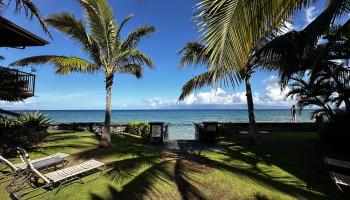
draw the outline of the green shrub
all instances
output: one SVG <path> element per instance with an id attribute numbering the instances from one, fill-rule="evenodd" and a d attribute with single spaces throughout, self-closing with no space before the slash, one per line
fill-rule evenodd
<path id="1" fill-rule="evenodd" d="M 40 142 L 47 136 L 47 129 L 50 124 L 50 119 L 45 115 L 38 113 L 24 113 L 16 117 L 3 117 L 5 116 L 0 117 L 0 136 L 1 140 L 0 147 L 0 153 L 7 155 L 12 155 L 16 152 L 15 149 L 17 147 L 21 147 L 27 149 Z"/>
<path id="2" fill-rule="evenodd" d="M 149 138 L 149 124 L 146 122 L 129 122 L 126 127 L 126 129 L 125 131 L 130 134 L 141 136 L 143 138 Z"/>

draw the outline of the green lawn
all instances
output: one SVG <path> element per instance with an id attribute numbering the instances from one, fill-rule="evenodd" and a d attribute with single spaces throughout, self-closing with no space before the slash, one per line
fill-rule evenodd
<path id="1" fill-rule="evenodd" d="M 323 166 L 317 134 L 313 133 L 275 133 L 271 135 L 263 146 L 255 146 L 241 138 L 233 138 L 223 141 L 225 152 L 215 152 L 210 150 L 185 154 L 168 154 L 150 151 L 145 142 L 138 138 L 124 134 L 113 136 L 113 147 L 109 149 L 96 149 L 97 142 L 93 134 L 85 132 L 53 132 L 44 143 L 30 153 L 31 158 L 36 158 L 57 152 L 63 152 L 72 154 L 68 157 L 71 165 L 92 158 L 108 163 L 103 176 L 95 181 L 84 184 L 77 183 L 71 184 L 63 188 L 56 194 L 52 191 L 42 190 L 24 198 L 39 199 L 164 199 L 282 199 L 346 199 L 335 188 Z M 1 186 L 0 193 L 0 198 L 5 200 L 9 198 Z M 98 173 L 85 178 L 86 180 L 98 176 Z"/>

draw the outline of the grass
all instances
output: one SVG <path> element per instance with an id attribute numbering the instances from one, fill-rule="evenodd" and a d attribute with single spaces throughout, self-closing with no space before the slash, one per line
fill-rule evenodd
<path id="1" fill-rule="evenodd" d="M 235 137 L 222 141 L 225 152 L 214 152 L 209 149 L 205 151 L 185 153 L 163 153 L 151 151 L 146 142 L 138 138 L 124 134 L 114 135 L 112 139 L 114 145 L 109 149 L 96 149 L 98 142 L 93 134 L 85 132 L 62 132 L 56 131 L 51 134 L 46 141 L 29 153 L 32 158 L 37 158 L 57 152 L 63 152 L 72 154 L 68 157 L 70 165 L 92 158 L 108 163 L 103 176 L 95 181 L 84 184 L 75 183 L 63 188 L 56 194 L 52 191 L 43 190 L 24 198 L 39 199 L 94 199 L 98 200 L 127 199 L 331 199 L 345 199 L 332 182 L 323 166 L 317 133 L 275 133 L 271 135 L 263 146 L 252 145 L 244 139 Z M 0 192 L 0 199 L 8 200 L 8 196 L 1 187 Z M 95 174 L 85 178 L 86 180 L 99 175 Z"/>

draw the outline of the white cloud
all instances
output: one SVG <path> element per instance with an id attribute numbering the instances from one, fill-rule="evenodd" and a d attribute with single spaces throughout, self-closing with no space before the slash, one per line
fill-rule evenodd
<path id="1" fill-rule="evenodd" d="M 238 92 L 234 92 L 230 93 L 221 88 L 217 88 L 206 92 L 193 93 L 186 97 L 183 101 L 179 102 L 175 100 L 167 100 L 159 98 L 155 98 L 144 100 L 144 107 L 158 108 L 165 107 L 183 107 L 203 105 L 214 106 L 212 105 L 233 106 L 242 106 L 242 104 L 244 108 L 247 102 L 246 97 L 246 91 Z M 255 92 L 253 95 L 253 99 L 256 106 L 288 106 L 292 103 L 291 100 L 286 100 L 286 95 L 290 90 L 288 87 L 281 91 L 280 87 L 278 83 L 278 77 L 274 76 L 271 76 L 262 81 L 262 82 L 266 89 L 259 93 Z"/>
<path id="2" fill-rule="evenodd" d="M 201 92 L 197 94 L 192 94 L 187 97 L 183 102 L 180 102 L 180 104 L 184 104 L 188 105 L 193 104 L 219 104 L 223 105 L 236 104 L 242 104 L 246 103 L 246 99 L 245 92 L 239 92 L 229 93 L 224 90 L 220 88 L 216 88 L 218 89 L 212 89 L 211 91 L 207 92 Z"/>
<path id="3" fill-rule="evenodd" d="M 30 99 L 25 99 L 27 100 L 16 102 L 10 102 L 4 101 L 0 101 L 0 106 L 1 108 L 10 110 L 15 109 L 21 110 L 22 109 L 27 110 L 25 109 L 30 109 L 30 108 L 34 102 Z"/>
<path id="4" fill-rule="evenodd" d="M 167 100 L 159 98 L 151 98 L 153 99 L 143 100 L 143 101 L 146 105 L 144 106 L 159 107 L 173 105 L 177 104 L 175 100 Z"/>
<path id="5" fill-rule="evenodd" d="M 318 12 L 319 11 L 317 11 L 315 6 L 312 6 L 306 9 L 305 10 L 305 17 L 306 25 L 307 25 L 313 21 L 315 19 Z"/>
<path id="6" fill-rule="evenodd" d="M 278 78 L 275 76 L 270 76 L 270 77 L 264 80 L 263 82 L 265 85 L 266 86 L 265 89 L 266 99 L 267 97 L 268 102 L 273 103 L 287 103 L 285 102 L 286 94 L 291 90 L 287 87 L 283 90 L 281 90 L 281 88 L 278 83 Z"/>
<path id="7" fill-rule="evenodd" d="M 194 93 L 191 94 L 182 101 L 178 103 L 177 99 L 171 99 L 155 98 L 147 99 L 135 104 L 121 104 L 118 108 L 122 109 L 151 108 L 176 108 L 189 107 L 187 108 L 196 107 L 214 107 L 218 106 L 221 108 L 246 108 L 246 91 L 230 92 L 218 87 L 209 91 Z M 100 98 L 91 97 L 91 93 L 87 92 L 81 92 L 79 93 L 74 93 L 58 94 L 50 93 L 43 94 L 38 97 L 31 98 L 23 102 L 10 103 L 6 102 L 0 102 L 0 107 L 7 109 L 29 109 L 33 110 L 44 109 L 83 109 L 87 107 L 103 109 L 104 96 L 101 94 Z M 289 106 L 292 102 L 289 100 L 285 100 L 285 96 L 289 91 L 289 87 L 282 91 L 281 90 L 278 81 L 278 77 L 274 76 L 271 76 L 262 81 L 262 83 L 265 89 L 258 92 L 254 91 L 254 84 L 253 87 L 253 100 L 256 107 Z M 70 102 L 63 107 L 57 107 L 60 102 Z M 84 102 L 80 100 L 84 98 Z"/>

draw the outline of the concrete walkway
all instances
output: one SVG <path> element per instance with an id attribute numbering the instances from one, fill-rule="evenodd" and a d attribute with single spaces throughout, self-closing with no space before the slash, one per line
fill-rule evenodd
<path id="1" fill-rule="evenodd" d="M 198 141 L 194 140 L 167 140 L 161 145 L 154 145 L 150 146 L 151 149 L 157 151 L 169 152 L 176 153 L 182 153 L 194 151 L 196 152 L 205 151 L 225 152 L 225 149 L 221 146 L 217 144 L 203 144 Z"/>

